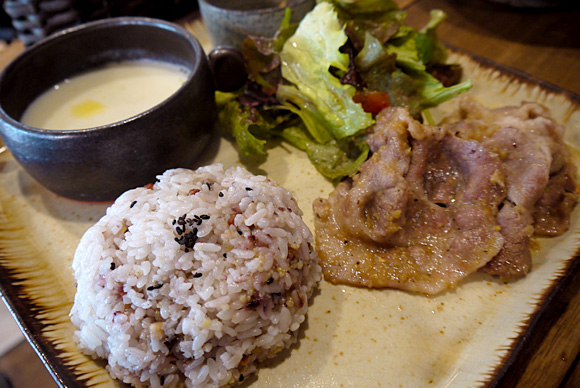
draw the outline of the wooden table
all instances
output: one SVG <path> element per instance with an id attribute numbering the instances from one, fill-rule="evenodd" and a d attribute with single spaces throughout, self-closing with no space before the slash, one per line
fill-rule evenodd
<path id="1" fill-rule="evenodd" d="M 580 94 L 580 32 L 579 24 L 580 5 L 564 9 L 521 10 L 503 6 L 484 0 L 399 0 L 408 10 L 407 23 L 414 27 L 422 26 L 428 19 L 430 10 L 436 8 L 442 9 L 448 15 L 448 19 L 438 29 L 439 36 L 443 41 L 498 63 L 521 71 L 575 93 Z M 567 1 L 571 4 L 576 2 Z"/>
<path id="2" fill-rule="evenodd" d="M 443 41 L 471 53 L 488 59 L 580 95 L 580 10 L 579 6 L 560 9 L 527 10 L 510 8 L 482 0 L 397 0 L 400 6 L 408 10 L 407 24 L 420 28 L 428 19 L 430 9 L 437 8 L 444 10 L 449 18 L 439 29 L 439 35 Z M 498 387 L 580 388 L 580 263 L 576 267 L 578 274 L 560 289 L 551 304 L 552 308 L 544 314 L 534 335 L 527 338 L 519 357 L 508 370 L 504 378 L 496 383 Z M 0 359 L 0 370 L 10 376 L 15 386 L 19 388 L 56 386 L 28 344 L 23 344 Z M 22 45 L 17 43 L 0 52 L 0 69 L 22 50 Z"/>

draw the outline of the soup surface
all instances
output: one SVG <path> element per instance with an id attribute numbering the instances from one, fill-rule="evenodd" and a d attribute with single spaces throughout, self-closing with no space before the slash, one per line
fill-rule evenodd
<path id="1" fill-rule="evenodd" d="M 21 120 L 24 124 L 38 128 L 68 130 L 89 128 L 117 122 L 139 114 L 158 104 L 176 92 L 190 74 L 188 69 L 164 62 L 149 60 L 139 60 L 114 63 L 67 79 L 43 93 L 27 108 Z"/>

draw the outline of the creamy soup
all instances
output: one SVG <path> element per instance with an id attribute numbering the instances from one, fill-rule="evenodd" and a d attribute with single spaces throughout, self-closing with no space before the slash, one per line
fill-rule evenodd
<path id="1" fill-rule="evenodd" d="M 41 95 L 27 108 L 21 120 L 24 124 L 38 128 L 67 130 L 89 128 L 117 122 L 139 114 L 158 104 L 176 92 L 185 81 L 190 73 L 187 69 L 163 62 L 150 60 L 139 60 L 115 63 L 67 79 L 53 87 Z"/>

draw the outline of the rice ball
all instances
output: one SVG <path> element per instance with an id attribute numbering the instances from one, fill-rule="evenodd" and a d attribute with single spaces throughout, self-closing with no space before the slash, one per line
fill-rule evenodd
<path id="1" fill-rule="evenodd" d="M 135 386 L 168 387 L 218 387 L 235 384 L 256 371 L 256 362 L 272 357 L 295 342 L 300 325 L 305 320 L 309 299 L 322 276 L 311 232 L 301 218 L 302 213 L 290 192 L 263 176 L 254 176 L 241 167 L 224 168 L 219 163 L 192 171 L 184 169 L 167 170 L 153 185 L 128 191 L 119 197 L 100 220 L 84 234 L 75 253 L 73 264 L 77 290 L 70 317 L 76 328 L 74 338 L 81 352 L 108 361 L 107 368 L 112 377 Z"/>

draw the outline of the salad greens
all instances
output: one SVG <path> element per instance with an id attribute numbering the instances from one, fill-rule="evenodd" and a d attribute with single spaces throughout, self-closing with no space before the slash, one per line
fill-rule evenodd
<path id="1" fill-rule="evenodd" d="M 340 139 L 355 134 L 373 124 L 372 115 L 364 111 L 361 105 L 353 101 L 356 89 L 353 85 L 342 84 L 336 75 L 346 74 L 350 62 L 349 55 L 339 50 L 347 41 L 348 37 L 344 32 L 333 6 L 329 3 L 323 1 L 305 16 L 295 34 L 287 40 L 280 53 L 282 77 L 290 84 L 279 84 L 277 96 L 283 106 L 292 111 L 302 118 L 312 136 L 318 143 L 326 143 L 333 139 Z M 334 74 L 329 69 L 335 69 Z M 292 104 L 298 107 L 293 109 Z M 310 123 L 316 123 L 310 127 Z"/>
<path id="2" fill-rule="evenodd" d="M 419 118 L 424 110 L 442 103 L 471 88 L 471 80 L 460 83 L 461 67 L 446 64 L 446 51 L 437 38 L 435 29 L 445 20 L 445 14 L 438 10 L 432 11 L 429 23 L 418 31 L 404 24 L 406 15 L 392 0 L 320 0 L 315 8 L 298 24 L 291 24 L 289 9 L 275 38 L 247 37 L 242 48 L 249 80 L 241 90 L 228 94 L 217 92 L 220 124 L 233 135 L 242 154 L 249 156 L 262 156 L 267 154 L 268 140 L 278 137 L 306 153 L 319 172 L 329 179 L 337 180 L 355 173 L 368 156 L 369 149 L 365 142 L 367 129 L 374 124 L 374 116 L 387 106 L 406 106 L 412 115 Z"/>

